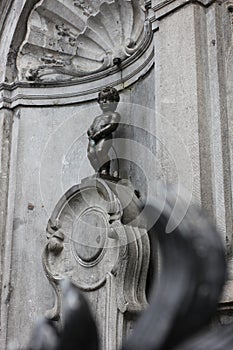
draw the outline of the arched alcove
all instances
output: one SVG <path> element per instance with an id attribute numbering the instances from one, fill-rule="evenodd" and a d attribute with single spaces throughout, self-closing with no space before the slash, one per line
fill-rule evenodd
<path id="1" fill-rule="evenodd" d="M 86 132 L 95 116 L 99 114 L 99 109 L 96 99 L 99 91 L 106 85 L 115 86 L 120 93 L 121 101 L 119 105 L 123 125 L 117 136 L 123 160 L 122 176 L 131 178 L 137 190 L 141 186 L 141 194 L 147 193 L 147 185 L 144 180 L 149 160 L 154 154 L 155 148 L 150 142 L 154 136 L 154 53 L 153 34 L 148 19 L 148 13 L 144 6 L 144 1 L 101 1 L 84 1 L 90 8 L 86 14 L 81 14 L 82 20 L 86 23 L 78 34 L 79 12 L 86 10 L 81 7 L 83 2 L 70 0 L 36 1 L 17 0 L 4 2 L 4 17 L 0 47 L 2 58 L 0 93 L 0 109 L 6 119 L 12 121 L 5 139 L 9 143 L 8 162 L 5 167 L 9 183 L 5 194 L 7 219 L 3 239 L 6 244 L 3 253 L 5 263 L 3 267 L 3 289 L 1 305 L 1 321 L 5 326 L 2 331 L 0 348 L 5 349 L 13 338 L 20 347 L 25 344 L 36 319 L 44 314 L 53 305 L 53 294 L 44 275 L 41 257 L 46 241 L 46 228 L 48 220 L 57 201 L 68 189 L 93 173 L 86 156 L 87 142 Z M 81 75 L 76 66 L 76 48 L 71 45 L 80 35 L 87 48 L 92 34 L 91 47 L 96 49 L 98 54 L 106 57 L 86 65 L 92 69 Z M 69 69 L 59 74 L 58 60 L 69 57 Z M 97 33 L 99 29 L 92 30 L 104 18 L 109 19 L 105 24 L 109 29 Z M 104 46 L 107 41 L 118 41 L 118 45 L 112 45 L 112 54 Z M 52 50 L 48 48 L 47 35 L 57 46 Z M 144 156 L 138 157 L 140 146 Z M 101 38 L 102 46 L 95 44 Z M 134 160 L 135 166 L 126 159 Z M 127 151 L 127 142 L 132 143 Z M 91 5 L 97 7 L 90 12 Z M 121 30 L 116 28 L 117 20 Z M 82 56 L 80 65 L 85 63 Z M 55 57 L 50 57 L 53 50 Z M 30 70 L 35 70 L 31 77 Z M 127 31 L 133 35 L 131 39 Z"/>
<path id="2" fill-rule="evenodd" d="M 37 2 L 37 0 L 26 1 L 26 0 L 13 1 L 9 0 L 5 0 L 0 3 L 1 17 L 0 27 L 1 29 L 0 46 L 1 62 L 0 79 L 0 83 L 7 82 L 11 83 L 15 81 L 17 76 L 16 61 L 16 57 L 20 46 L 26 33 L 27 25 L 27 21 L 28 17 L 34 6 Z"/>

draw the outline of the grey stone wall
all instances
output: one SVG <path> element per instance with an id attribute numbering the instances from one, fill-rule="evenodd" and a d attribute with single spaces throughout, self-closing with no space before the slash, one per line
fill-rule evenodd
<path id="1" fill-rule="evenodd" d="M 173 1 L 168 4 L 156 0 L 151 3 L 155 12 L 153 25 L 156 32 L 154 36 L 155 50 L 155 93 L 157 97 L 155 107 L 157 118 L 156 126 L 159 136 L 167 147 L 174 150 L 176 161 L 180 166 L 178 173 L 181 181 L 213 219 L 222 235 L 227 250 L 230 272 L 232 263 L 232 180 L 231 171 L 232 155 L 231 134 L 231 108 L 228 101 L 232 82 L 232 75 L 229 71 L 229 64 L 232 48 L 232 15 L 229 11 L 230 1 L 217 2 L 203 1 L 191 3 L 183 1 L 179 2 Z M 171 182 L 177 182 L 177 170 L 163 149 L 157 153 L 160 161 L 164 166 L 167 177 Z M 229 302 L 232 298 L 231 273 L 224 293 L 221 306 L 223 314 L 231 311 Z M 185 146 L 182 153 L 181 143 L 174 138 L 174 132 L 178 132 Z M 185 147 L 190 158 L 184 156 Z"/>
<path id="2" fill-rule="evenodd" d="M 121 101 L 118 108 L 122 122 L 116 134 L 114 145 L 116 152 L 120 157 L 120 175 L 131 180 L 143 199 L 148 195 L 156 195 L 157 180 L 169 181 L 186 189 L 189 199 L 198 201 L 215 221 L 226 244 L 229 262 L 229 279 L 220 307 L 223 322 L 229 322 L 233 297 L 232 276 L 232 124 L 233 78 L 232 1 L 191 1 L 179 0 L 167 1 L 155 0 L 145 2 L 145 15 L 152 25 L 153 41 L 150 36 L 134 59 L 119 70 L 111 65 L 106 74 L 98 73 L 93 80 L 57 82 L 25 81 L 19 70 L 21 66 L 18 62 L 20 48 L 26 37 L 29 15 L 37 1 L 6 1 L 1 1 L 0 38 L 0 170 L 1 182 L 0 225 L 1 259 L 0 263 L 1 279 L 1 349 L 5 349 L 11 340 L 16 340 L 20 346 L 25 343 L 36 319 L 52 306 L 53 294 L 43 272 L 41 255 L 46 242 L 45 230 L 50 216 L 59 198 L 72 186 L 93 173 L 86 156 L 87 141 L 86 131 L 93 119 L 100 112 L 96 102 L 97 92 L 105 85 L 114 85 L 120 91 Z M 115 160 L 114 167 L 119 166 Z"/>
<path id="3" fill-rule="evenodd" d="M 41 258 L 42 252 L 46 243 L 46 227 L 50 216 L 56 204 L 62 195 L 73 185 L 80 183 L 82 179 L 95 173 L 89 164 L 86 153 L 87 141 L 86 131 L 90 125 L 94 116 L 99 114 L 99 108 L 96 101 L 67 106 L 51 107 L 18 107 L 14 117 L 12 132 L 12 141 L 11 160 L 9 197 L 10 201 L 8 211 L 9 221 L 6 229 L 10 231 L 7 237 L 9 246 L 5 253 L 4 262 L 9 261 L 5 265 L 4 284 L 8 292 L 3 294 L 3 308 L 2 315 L 3 325 L 7 326 L 7 343 L 14 339 L 20 347 L 26 343 L 28 337 L 37 318 L 43 316 L 47 310 L 53 306 L 53 296 L 51 288 L 44 275 Z M 145 196 L 147 192 L 148 180 L 147 174 L 148 166 L 146 158 L 138 159 L 138 151 L 131 149 L 130 154 L 126 144 L 131 141 L 136 142 L 138 146 L 143 145 L 143 149 L 152 147 L 145 138 L 145 130 L 151 133 L 154 122 L 153 114 L 154 98 L 153 88 L 154 74 L 152 69 L 140 82 L 122 92 L 119 110 L 122 116 L 122 123 L 126 123 L 126 126 L 122 126 L 126 143 L 121 153 L 125 160 L 121 171 L 124 177 L 128 174 L 135 187 Z M 127 124 L 137 125 L 137 131 L 135 139 L 135 130 Z M 137 165 L 129 164 L 128 159 L 134 161 Z M 123 137 L 120 130 L 119 138 Z"/>

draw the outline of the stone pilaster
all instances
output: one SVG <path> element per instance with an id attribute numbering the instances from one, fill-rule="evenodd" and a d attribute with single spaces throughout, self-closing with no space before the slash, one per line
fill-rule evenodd
<path id="1" fill-rule="evenodd" d="M 9 224 L 12 225 L 13 210 L 14 204 L 14 198 L 10 193 L 9 188 L 11 181 L 10 170 L 13 165 L 11 161 L 12 159 L 12 136 L 13 116 L 13 112 L 7 109 L 2 109 L 0 112 L 0 191 L 1 195 L 0 208 L 0 258 L 0 316 L 2 328 L 1 327 L 0 347 L 5 349 L 6 336 L 8 309 L 11 292 L 10 276 L 11 272 L 11 257 L 12 229 L 9 230 Z"/>
<path id="2" fill-rule="evenodd" d="M 231 183 L 229 133 L 228 125 L 230 115 L 226 108 L 226 71 L 224 56 L 226 52 L 224 32 L 226 23 L 223 19 L 226 8 L 224 2 L 212 1 L 192 1 L 182 0 L 170 1 L 152 0 L 151 5 L 152 11 L 151 20 L 154 31 L 156 100 L 155 107 L 156 111 L 158 155 L 161 166 L 159 177 L 163 177 L 170 182 L 179 184 L 191 194 L 190 198 L 198 201 L 214 220 L 222 235 L 223 239 L 226 243 L 228 254 L 231 255 L 232 245 L 232 187 Z"/>

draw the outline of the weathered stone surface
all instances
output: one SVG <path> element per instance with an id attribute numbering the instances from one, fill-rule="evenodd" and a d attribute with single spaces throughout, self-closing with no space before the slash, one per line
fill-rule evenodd
<path id="1" fill-rule="evenodd" d="M 150 26 L 145 26 L 145 14 L 142 7 L 143 1 L 101 1 L 97 0 L 90 3 L 75 1 L 44 0 L 39 2 L 35 7 L 30 15 L 27 34 L 19 52 L 17 65 L 19 73 L 19 80 L 38 81 L 54 81 L 69 80 L 74 78 L 81 77 L 100 72 L 115 65 L 121 64 L 127 58 L 135 54 L 138 50 L 142 48 L 145 42 L 149 37 Z"/>
<path id="2" fill-rule="evenodd" d="M 61 295 L 58 282 L 67 277 L 84 292 L 89 300 L 97 321 L 102 349 L 118 349 L 121 345 L 124 337 L 128 334 L 133 322 L 138 315 L 147 305 L 146 296 L 146 283 L 150 257 L 150 247 L 146 224 L 143 219 L 139 220 L 142 204 L 135 194 L 131 184 L 126 181 L 119 181 L 113 178 L 105 178 L 93 177 L 84 179 L 81 184 L 73 187 L 62 197 L 56 206 L 50 218 L 47 229 L 48 242 L 43 254 L 43 264 L 46 275 L 55 291 L 56 298 L 54 308 L 47 313 L 48 318 L 55 319 L 61 317 Z"/>
<path id="3" fill-rule="evenodd" d="M 191 4 L 195 4 L 204 6 L 208 7 L 215 1 L 211 0 L 151 0 L 151 9 L 152 7 L 154 13 L 154 17 L 153 21 L 155 20 L 159 20 L 180 8 Z"/>
<path id="4" fill-rule="evenodd" d="M 224 139 L 226 135 L 224 131 L 227 126 L 227 119 L 224 107 L 224 67 L 221 63 L 222 46 L 220 28 L 220 20 L 219 5 L 213 5 L 209 8 L 207 14 L 203 7 L 194 4 L 183 8 L 161 21 L 159 32 L 155 32 L 156 58 L 156 93 L 158 97 L 156 102 L 157 120 L 159 135 L 165 148 L 172 150 L 175 159 L 175 163 L 181 166 L 178 173 L 168 156 L 161 150 L 161 160 L 167 170 L 167 177 L 172 182 L 176 182 L 178 176 L 182 183 L 216 220 L 218 227 L 222 231 L 224 240 L 231 235 L 231 210 L 228 206 L 229 200 L 226 180 L 230 176 L 227 164 L 229 160 L 229 149 Z M 177 130 L 181 136 L 180 141 L 174 138 L 174 134 Z M 182 143 L 187 152 L 182 151 Z"/>
<path id="5" fill-rule="evenodd" d="M 231 121 L 231 108 L 227 107 L 226 96 L 232 96 L 227 93 L 226 83 L 228 79 L 228 91 L 231 90 L 232 73 L 226 75 L 227 64 L 230 60 L 228 43 L 232 41 L 228 32 L 231 28 L 230 16 L 227 12 L 227 3 L 210 3 L 207 9 L 197 2 L 193 4 L 187 2 L 187 6 L 181 8 L 160 19 L 159 24 L 159 30 L 155 32 L 155 64 L 157 132 L 163 146 L 157 145 L 158 156 L 163 167 L 165 175 L 172 183 L 181 182 L 195 199 L 201 203 L 215 221 L 221 233 L 231 257 L 232 245 L 232 197 L 231 172 L 229 168 L 231 161 L 231 146 L 228 141 L 232 134 L 229 128 Z M 230 282 L 224 294 L 228 300 L 232 290 Z M 180 138 L 173 137 L 179 131 Z M 164 10 L 166 10 L 166 3 L 164 2 Z M 172 2 L 174 6 L 179 2 Z"/>

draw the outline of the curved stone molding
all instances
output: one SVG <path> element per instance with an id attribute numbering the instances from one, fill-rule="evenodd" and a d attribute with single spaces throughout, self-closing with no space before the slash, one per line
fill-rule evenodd
<path id="1" fill-rule="evenodd" d="M 97 0 L 93 1 L 75 0 L 41 0 L 33 9 L 28 21 L 28 30 L 24 41 L 21 46 L 17 59 L 17 66 L 20 81 L 46 82 L 57 81 L 67 81 L 103 72 L 107 69 L 113 67 L 117 70 L 119 65 L 141 52 L 150 38 L 150 27 L 146 19 L 145 9 L 143 0 L 111 0 L 105 1 Z"/>
<path id="2" fill-rule="evenodd" d="M 110 85 L 117 88 L 118 92 L 130 86 L 147 74 L 153 66 L 154 62 L 154 54 L 153 43 L 151 40 L 144 49 L 123 62 L 120 70 L 113 67 L 106 70 L 104 75 L 100 72 L 90 76 L 71 81 L 56 83 L 57 82 L 43 83 L 39 82 L 35 83 L 23 82 L 18 82 L 11 84 L 4 83 L 0 85 L 0 108 L 4 107 L 9 108 L 14 108 L 20 105 L 27 106 L 39 106 L 44 105 L 49 106 L 70 104 L 87 101 L 95 99 L 98 92 L 105 86 Z"/>
<path id="3" fill-rule="evenodd" d="M 146 293 L 146 281 L 149 264 L 150 248 L 148 235 L 143 223 L 137 225 L 137 218 L 141 211 L 142 206 L 140 201 L 135 194 L 131 184 L 127 181 L 122 182 L 112 179 L 103 179 L 96 177 L 84 179 L 81 184 L 73 187 L 61 198 L 54 210 L 47 227 L 47 236 L 48 240 L 43 255 L 43 264 L 46 275 L 55 292 L 55 303 L 53 308 L 47 312 L 47 317 L 54 320 L 58 320 L 61 312 L 61 296 L 59 282 L 65 278 L 68 278 L 85 293 L 94 309 L 100 331 L 103 348 L 108 349 L 117 349 L 121 344 L 123 338 L 132 327 L 132 323 L 136 315 L 147 306 Z"/>

